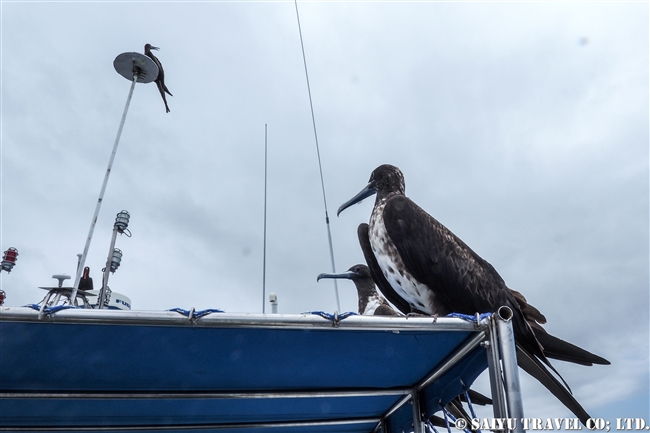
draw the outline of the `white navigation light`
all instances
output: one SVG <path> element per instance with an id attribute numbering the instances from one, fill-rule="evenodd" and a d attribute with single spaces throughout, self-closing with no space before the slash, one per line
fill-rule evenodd
<path id="1" fill-rule="evenodd" d="M 130 215 L 128 211 L 124 210 L 117 214 L 115 225 L 115 226 L 121 234 L 122 233 L 127 229 L 130 217 Z"/>

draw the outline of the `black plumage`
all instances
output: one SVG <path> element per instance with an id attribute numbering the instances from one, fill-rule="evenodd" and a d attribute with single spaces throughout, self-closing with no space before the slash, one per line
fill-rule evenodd
<path id="1" fill-rule="evenodd" d="M 155 47 L 150 44 L 146 44 L 144 48 L 144 54 L 151 58 L 157 66 L 159 71 L 155 82 L 157 86 L 165 105 L 167 114 L 170 110 L 166 100 L 165 92 L 171 96 L 173 96 L 170 92 L 166 86 L 164 81 L 165 77 L 164 74 L 164 70 L 161 63 L 157 57 L 150 50 L 159 50 L 159 48 Z"/>
<path id="2" fill-rule="evenodd" d="M 509 306 L 513 312 L 513 321 L 519 366 L 536 378 L 585 423 L 589 416 L 571 394 L 570 389 L 559 381 L 546 367 L 554 370 L 547 357 L 588 365 L 597 364 L 610 364 L 607 360 L 546 333 L 541 326 L 546 322 L 545 317 L 518 292 L 509 289 L 495 269 L 448 229 L 405 196 L 404 178 L 400 170 L 392 165 L 382 165 L 373 171 L 367 186 L 358 194 L 339 208 L 338 214 L 348 207 L 376 193 L 376 199 L 369 225 L 362 224 L 358 231 L 361 246 L 372 275 L 383 294 L 402 312 L 415 311 L 441 315 L 455 312 L 473 315 L 478 312 L 495 312 L 500 306 Z M 405 302 L 392 300 L 399 297 Z"/>
<path id="3" fill-rule="evenodd" d="M 79 290 L 84 291 L 93 290 L 93 281 L 91 277 L 90 276 L 90 269 L 89 267 L 85 267 L 81 278 L 79 282 L 78 289 Z"/>

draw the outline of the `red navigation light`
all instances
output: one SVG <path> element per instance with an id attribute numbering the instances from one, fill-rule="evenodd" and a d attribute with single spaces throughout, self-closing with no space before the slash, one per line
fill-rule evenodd
<path id="1" fill-rule="evenodd" d="M 15 265 L 17 259 L 18 253 L 16 249 L 11 247 L 4 252 L 3 259 L 1 263 L 1 269 L 9 273 Z"/>

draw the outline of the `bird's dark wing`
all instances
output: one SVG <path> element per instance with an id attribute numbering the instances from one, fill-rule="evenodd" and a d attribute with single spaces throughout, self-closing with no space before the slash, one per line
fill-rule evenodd
<path id="1" fill-rule="evenodd" d="M 161 63 L 157 57 L 150 51 L 144 53 L 151 58 L 158 68 L 158 74 L 157 78 L 161 77 L 161 75 L 164 79 L 164 71 L 162 67 Z"/>
<path id="2" fill-rule="evenodd" d="M 549 358 L 590 366 L 594 364 L 609 365 L 610 362 L 601 357 L 572 344 L 547 333 L 540 324 L 546 324 L 546 319 L 544 315 L 537 310 L 534 306 L 530 305 L 522 294 L 514 290 L 509 289 L 515 297 L 526 320 L 531 327 L 537 339 L 542 346 L 544 354 Z"/>
<path id="3" fill-rule="evenodd" d="M 92 278 L 88 277 L 89 278 L 81 278 L 79 283 L 78 290 L 85 290 L 83 291 L 93 290 L 93 282 Z"/>
<path id="4" fill-rule="evenodd" d="M 465 410 L 461 402 L 467 402 L 467 401 L 463 393 L 450 401 L 445 407 L 456 419 L 463 418 L 467 423 L 468 429 L 473 432 L 476 431 L 471 429 L 472 422 L 472 418 Z M 478 404 L 483 406 L 487 404 L 492 404 L 492 400 L 489 398 L 473 390 L 468 390 L 468 395 L 469 393 L 473 404 Z M 443 427 L 447 427 L 448 423 L 445 419 L 435 415 L 432 415 L 429 420 L 434 426 Z"/>
<path id="5" fill-rule="evenodd" d="M 472 404 L 476 404 L 482 406 L 489 405 L 487 404 L 492 404 L 492 399 L 482 394 L 471 389 L 470 388 L 467 392 L 470 398 Z M 467 401 L 464 394 L 462 394 L 458 397 L 463 401 Z"/>
<path id="6" fill-rule="evenodd" d="M 408 198 L 402 195 L 394 195 L 387 200 L 383 213 L 383 220 L 388 236 L 395 246 L 408 272 L 420 282 L 430 288 L 449 311 L 472 315 L 478 313 L 495 312 L 502 306 L 508 306 L 513 312 L 513 328 L 516 340 L 529 352 L 539 358 L 551 368 L 553 368 L 544 355 L 540 344 L 523 314 L 519 305 L 526 298 L 517 299 L 491 264 L 484 260 L 452 232 Z"/>
<path id="7" fill-rule="evenodd" d="M 446 409 L 457 419 L 464 419 L 467 423 L 468 428 L 472 433 L 478 431 L 471 428 L 472 424 L 472 418 L 463 407 L 462 402 L 459 396 L 457 396 L 446 405 Z"/>
<path id="8" fill-rule="evenodd" d="M 385 278 L 371 248 L 368 231 L 369 227 L 367 223 L 363 223 L 358 226 L 358 237 L 361 248 L 372 277 L 375 283 L 385 298 L 400 311 L 404 314 L 408 314 L 411 313 L 411 306 L 400 296 L 396 292 Z"/>
<path id="9" fill-rule="evenodd" d="M 549 334 L 541 327 L 533 327 L 533 331 L 537 339 L 543 347 L 544 354 L 549 358 L 565 361 L 588 366 L 595 364 L 606 365 L 610 365 L 609 361 L 601 357 L 568 342 Z"/>
<path id="10" fill-rule="evenodd" d="M 449 310 L 460 313 L 471 314 L 496 311 L 500 306 L 508 306 L 520 312 L 517 301 L 495 269 L 472 250 L 461 240 L 445 227 L 405 196 L 397 195 L 388 199 L 384 209 L 383 220 L 389 237 L 397 249 L 406 268 L 416 279 L 430 288 Z"/>
<path id="11" fill-rule="evenodd" d="M 374 312 L 374 315 L 387 316 L 397 316 L 399 315 L 391 306 L 386 303 L 385 303 L 376 308 Z"/>
<path id="12" fill-rule="evenodd" d="M 533 306 L 529 304 L 524 296 L 520 292 L 510 289 L 509 290 L 514 296 L 524 316 L 529 324 L 534 328 L 541 328 L 538 324 L 545 324 L 546 320 L 545 316 L 537 309 Z"/>
<path id="13" fill-rule="evenodd" d="M 573 396 L 570 391 L 561 384 L 544 366 L 537 358 L 517 344 L 517 359 L 518 365 L 542 384 L 572 412 L 579 418 L 582 423 L 586 425 L 586 421 L 590 418 L 589 414 L 586 412 Z"/>
<path id="14" fill-rule="evenodd" d="M 163 92 L 165 92 L 171 96 L 174 96 L 170 92 L 166 86 L 164 82 L 164 69 L 161 62 L 159 60 L 151 51 L 144 53 L 152 59 L 157 66 L 159 71 L 156 80 L 155 80 L 161 93 L 165 99 Z"/>

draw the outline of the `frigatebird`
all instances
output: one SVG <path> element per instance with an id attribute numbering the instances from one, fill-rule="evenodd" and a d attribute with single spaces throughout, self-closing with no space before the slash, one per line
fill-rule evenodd
<path id="1" fill-rule="evenodd" d="M 351 267 L 345 272 L 336 274 L 332 273 L 322 273 L 317 276 L 317 281 L 324 278 L 333 278 L 348 279 L 352 280 L 356 287 L 358 295 L 358 311 L 360 315 L 403 316 L 400 312 L 395 311 L 391 305 L 377 292 L 370 270 L 366 265 L 358 264 Z M 456 419 L 463 418 L 467 421 L 469 427 L 472 423 L 472 419 L 463 407 L 462 402 L 467 400 L 463 393 L 449 402 L 445 407 Z M 491 399 L 477 392 L 470 389 L 468 395 L 472 402 L 483 406 L 492 403 Z M 447 423 L 444 419 L 433 415 L 430 420 L 435 426 L 446 427 Z"/>
<path id="2" fill-rule="evenodd" d="M 573 396 L 565 381 L 560 382 L 545 366 L 561 377 L 546 358 L 553 358 L 585 365 L 610 364 L 607 360 L 549 334 L 541 327 L 547 319 L 519 293 L 508 288 L 497 271 L 447 228 L 406 197 L 404 178 L 399 168 L 387 164 L 380 166 L 372 172 L 368 185 L 354 197 L 339 207 L 337 215 L 350 206 L 372 195 L 377 194 L 369 225 L 362 224 L 358 231 L 361 246 L 373 278 L 384 295 L 403 312 L 415 311 L 433 315 L 445 315 L 452 312 L 470 314 L 496 311 L 502 306 L 508 306 L 513 312 L 513 324 L 519 366 L 539 381 L 585 424 L 590 417 Z M 401 298 L 403 302 L 394 302 L 392 298 Z"/>
<path id="3" fill-rule="evenodd" d="M 158 68 L 159 72 L 155 82 L 157 86 L 165 105 L 167 114 L 170 110 L 166 100 L 165 92 L 171 96 L 173 96 L 170 92 L 166 86 L 164 82 L 164 70 L 161 63 L 157 57 L 150 50 L 159 50 L 160 48 L 151 45 L 147 43 L 144 48 L 144 53 L 154 61 Z"/>
<path id="4" fill-rule="evenodd" d="M 318 274 L 317 281 L 323 278 L 332 278 L 336 279 L 341 278 L 352 280 L 356 287 L 358 294 L 358 313 L 361 315 L 374 315 L 395 316 L 399 315 L 382 296 L 377 293 L 374 281 L 367 266 L 362 264 L 358 264 L 349 268 L 347 272 L 337 274 L 327 273 Z"/>
<path id="5" fill-rule="evenodd" d="M 78 290 L 86 291 L 91 290 L 93 290 L 93 281 L 91 277 L 90 276 L 90 268 L 86 266 L 84 269 L 82 276 L 79 281 Z"/>

